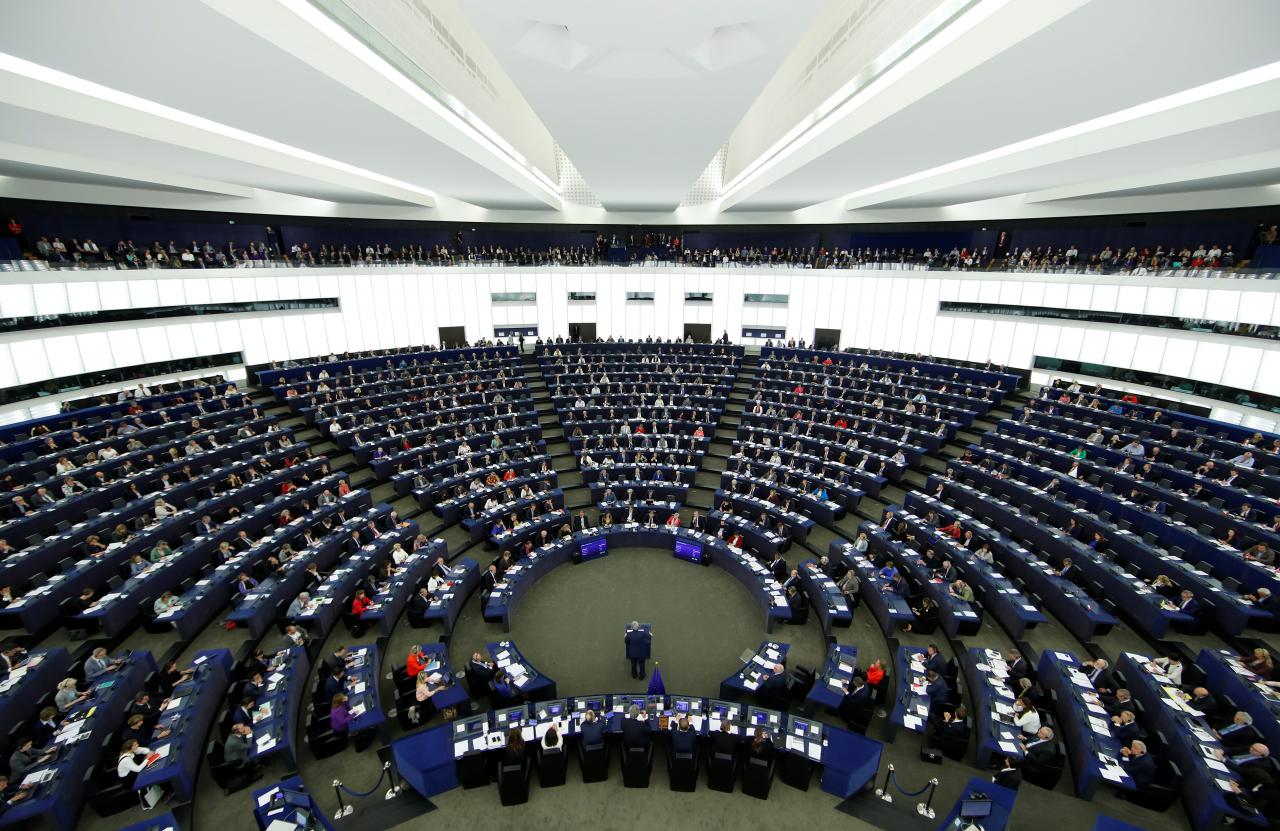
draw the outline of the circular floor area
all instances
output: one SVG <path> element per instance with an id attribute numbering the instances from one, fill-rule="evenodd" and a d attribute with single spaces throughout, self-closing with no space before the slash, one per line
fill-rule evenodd
<path id="1" fill-rule="evenodd" d="M 452 640 L 452 658 L 456 665 L 487 642 L 509 637 L 539 670 L 556 680 L 561 696 L 643 688 L 646 682 L 631 679 L 623 648 L 623 634 L 628 621 L 637 620 L 654 624 L 653 655 L 658 660 L 667 691 L 708 696 L 718 695 L 719 682 L 742 666 L 737 657 L 745 650 L 754 650 L 765 638 L 793 642 L 793 648 L 808 656 L 825 651 L 820 630 L 815 626 L 781 627 L 771 635 L 765 632 L 763 613 L 754 596 L 734 577 L 714 566 L 705 567 L 676 560 L 668 549 L 620 549 L 599 560 L 560 567 L 540 578 L 519 603 L 510 634 L 504 637 L 499 626 L 481 621 L 477 602 L 460 619 Z"/>

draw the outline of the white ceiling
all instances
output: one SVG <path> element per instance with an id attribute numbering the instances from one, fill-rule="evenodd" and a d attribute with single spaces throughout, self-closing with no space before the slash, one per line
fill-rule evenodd
<path id="1" fill-rule="evenodd" d="M 538 122 L 539 141 L 550 135 L 596 199 L 562 201 L 511 162 L 523 137 L 499 134 L 496 143 L 460 124 L 362 45 L 309 20 L 305 0 L 46 0 L 13 4 L 0 31 L 0 196 L 232 211 L 479 221 L 712 223 L 914 221 L 1172 210 L 1280 203 L 1280 72 L 1238 89 L 1212 89 L 1195 102 L 1061 135 L 1046 135 L 1280 62 L 1280 2 L 1237 0 L 1208 8 L 1198 0 L 971 0 L 934 39 L 811 127 L 785 124 L 798 138 L 716 203 L 676 209 L 698 180 L 771 82 L 811 63 L 831 23 L 865 7 L 869 15 L 905 10 L 887 0 L 658 0 L 632 5 L 576 0 L 378 0 L 442 18 L 524 121 L 488 117 L 497 131 Z M 121 92 L 179 111 L 157 118 L 115 98 Z M 448 95 L 474 113 L 484 104 L 456 78 Z M 396 32 L 426 52 L 439 45 L 429 32 Z M 582 190 L 572 169 L 559 174 L 568 193 Z M 918 2 L 909 14 L 925 14 L 938 3 Z M 45 77 L 41 66 L 73 77 Z M 77 78 L 108 89 L 82 89 Z"/>
<path id="2" fill-rule="evenodd" d="M 673 211 L 822 6 L 821 0 L 649 0 L 621 12 L 619 4 L 589 0 L 460 0 L 473 24 L 607 209 Z"/>

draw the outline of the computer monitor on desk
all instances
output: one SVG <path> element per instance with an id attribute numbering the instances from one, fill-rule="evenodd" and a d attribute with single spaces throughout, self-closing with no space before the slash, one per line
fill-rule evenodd
<path id="1" fill-rule="evenodd" d="M 790 735 L 815 740 L 820 740 L 822 735 L 822 724 L 814 720 L 793 715 L 788 715 L 786 732 Z"/>
<path id="2" fill-rule="evenodd" d="M 517 706 L 494 711 L 494 724 L 496 729 L 506 729 L 523 725 L 528 719 L 528 712 L 526 706 Z"/>
<path id="3" fill-rule="evenodd" d="M 574 714 L 582 714 L 589 710 L 595 711 L 598 715 L 603 714 L 605 710 L 606 698 L 604 695 L 591 695 L 587 696 L 579 696 L 572 699 Z"/>
<path id="4" fill-rule="evenodd" d="M 554 700 L 541 702 L 535 705 L 535 713 L 538 721 L 543 722 L 548 720 L 565 718 L 569 711 L 567 702 L 563 699 Z"/>
<path id="5" fill-rule="evenodd" d="M 484 732 L 487 725 L 487 715 L 482 714 L 463 719 L 460 719 L 454 722 L 454 737 L 455 741 L 480 735 Z"/>
<path id="6" fill-rule="evenodd" d="M 741 719 L 741 708 L 739 703 L 716 699 L 711 699 L 708 703 L 708 712 L 711 717 L 724 721 L 728 721 L 736 725 Z"/>
<path id="7" fill-rule="evenodd" d="M 750 706 L 747 713 L 747 725 L 752 732 L 757 727 L 762 727 L 771 732 L 777 732 L 781 725 L 781 716 L 779 712 L 758 707 Z"/>
<path id="8" fill-rule="evenodd" d="M 693 698 L 685 696 L 673 695 L 670 698 L 670 708 L 673 714 L 678 717 L 686 715 L 701 715 L 703 711 L 703 700 L 699 698 Z"/>

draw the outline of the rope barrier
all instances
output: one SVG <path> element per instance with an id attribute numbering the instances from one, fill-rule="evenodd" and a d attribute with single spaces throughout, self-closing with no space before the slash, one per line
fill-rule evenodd
<path id="1" fill-rule="evenodd" d="M 378 779 L 369 790 L 361 792 L 350 789 L 340 780 L 334 779 L 332 783 L 339 806 L 333 817 L 337 820 L 354 813 L 354 805 L 346 804 L 343 798 L 344 792 L 354 798 L 361 799 L 372 795 L 381 787 L 385 779 L 390 778 L 390 786 L 383 799 L 392 799 L 399 795 L 401 789 L 396 777 L 396 773 L 390 761 L 386 761 L 383 765 Z"/>
<path id="2" fill-rule="evenodd" d="M 903 796 L 910 797 L 918 796 L 931 788 L 936 787 L 937 781 L 936 779 L 931 780 L 919 789 L 913 791 L 909 791 L 901 785 L 896 776 L 896 772 L 890 767 L 889 777 L 893 784 Z"/>
<path id="3" fill-rule="evenodd" d="M 375 792 L 381 785 L 387 774 L 387 769 L 390 765 L 384 765 L 376 782 L 368 791 L 360 792 L 354 791 L 338 780 L 335 781 L 336 786 L 340 788 L 346 793 L 351 796 L 359 798 L 363 798 L 368 796 Z"/>
<path id="4" fill-rule="evenodd" d="M 898 782 L 894 766 L 891 762 L 887 767 L 883 785 L 874 792 L 886 803 L 893 803 L 893 796 L 889 789 L 890 782 L 905 797 L 914 797 L 928 791 L 928 795 L 925 802 L 917 804 L 916 809 L 918 814 L 933 819 L 936 815 L 934 810 L 931 806 L 939 780 L 935 778 L 930 779 L 923 787 L 914 791 L 907 790 Z"/>

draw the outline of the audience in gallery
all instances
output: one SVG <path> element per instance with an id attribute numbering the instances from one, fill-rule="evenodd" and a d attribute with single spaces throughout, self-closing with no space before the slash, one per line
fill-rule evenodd
<path id="1" fill-rule="evenodd" d="M 226 268 L 274 263 L 301 266 L 407 265 L 446 266 L 466 265 L 557 266 L 629 265 L 668 263 L 690 267 L 775 266 L 823 268 L 913 268 L 955 270 L 1057 271 L 1096 273 L 1127 273 L 1204 268 L 1231 269 L 1241 261 L 1232 244 L 1211 243 L 1102 246 L 1099 250 L 1082 253 L 1076 245 L 1013 245 L 999 258 L 987 246 L 933 245 L 903 247 L 747 244 L 690 248 L 676 231 L 597 235 L 593 245 L 552 244 L 545 247 L 493 244 L 468 245 L 459 230 L 450 244 L 392 244 L 388 242 L 291 242 L 286 249 L 274 239 L 215 245 L 211 240 L 141 244 L 126 238 L 103 247 L 90 238 L 65 242 L 61 236 L 40 236 L 28 255 L 55 264 L 113 264 L 119 268 Z"/>

